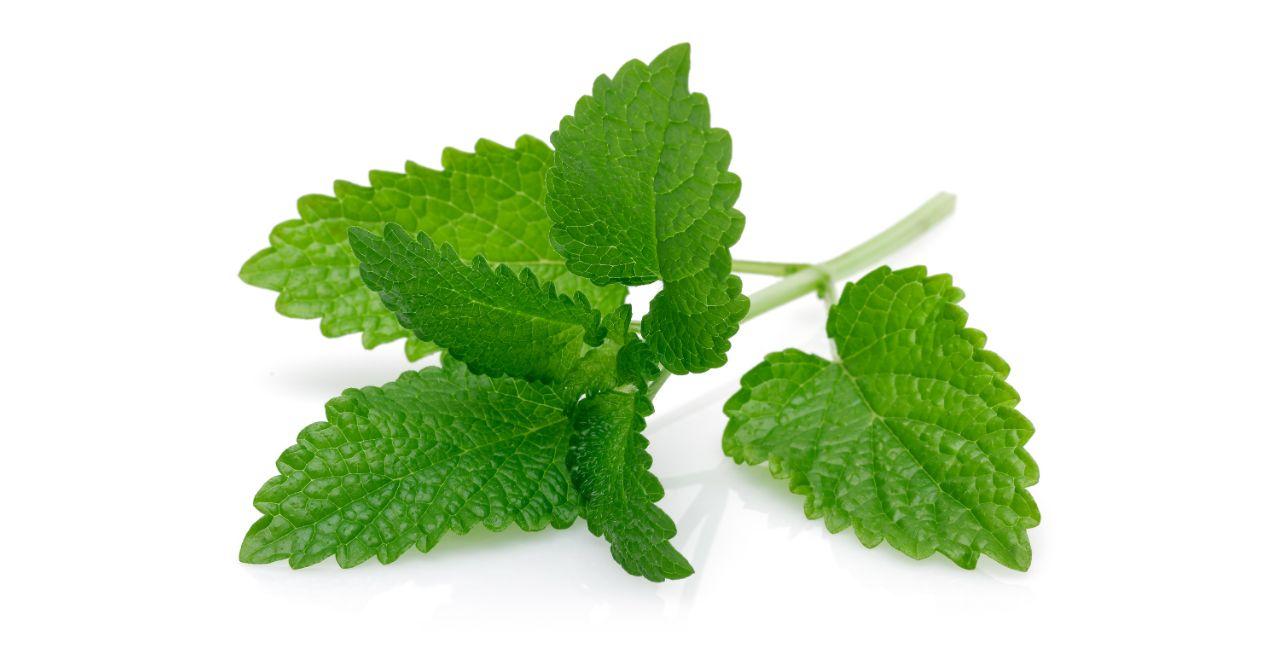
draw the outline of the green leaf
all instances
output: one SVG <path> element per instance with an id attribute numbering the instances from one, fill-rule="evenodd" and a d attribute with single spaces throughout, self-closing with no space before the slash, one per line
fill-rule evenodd
<path id="1" fill-rule="evenodd" d="M 413 336 L 407 338 L 404 349 L 407 359 L 413 362 L 439 351 L 442 349 L 433 343 L 421 341 Z"/>
<path id="2" fill-rule="evenodd" d="M 1009 367 L 1000 357 L 984 349 L 985 334 L 966 327 L 967 313 L 957 305 L 963 295 L 946 275 L 927 277 L 923 266 L 894 272 L 883 267 L 845 288 L 826 325 L 841 360 L 833 361 L 792 349 L 772 354 L 742 378 L 742 388 L 724 406 L 729 422 L 724 437 L 724 451 L 740 463 L 768 464 L 775 477 L 790 479 L 791 491 L 806 496 L 805 513 L 811 518 L 823 517 L 832 533 L 852 525 L 859 539 L 870 548 L 884 540 L 913 558 L 924 558 L 938 551 L 962 567 L 973 568 L 982 552 L 1013 569 L 1027 570 L 1032 556 L 1026 530 L 1039 524 L 1039 511 L 1027 488 L 1038 481 L 1038 467 L 1023 447 L 1035 429 L 1015 408 L 1020 397 L 1006 382 Z"/>
<path id="3" fill-rule="evenodd" d="M 296 445 L 284 451 L 277 464 L 280 474 L 266 482 L 254 500 L 263 515 L 247 532 L 239 556 L 244 563 L 265 563 L 287 558 L 293 568 L 306 567 L 334 555 L 341 567 L 351 567 L 375 556 L 383 563 L 392 562 L 413 545 L 427 553 L 447 531 L 462 534 L 479 524 L 495 532 L 514 524 L 528 531 L 569 526 L 577 515 L 578 501 L 565 464 L 571 434 L 565 396 L 546 386 L 509 378 L 495 379 L 472 375 L 455 363 L 446 369 L 434 367 L 403 374 L 398 380 L 379 388 L 350 389 L 327 403 L 327 420 L 303 429 Z"/>
<path id="4" fill-rule="evenodd" d="M 388 224 L 382 238 L 362 229 L 350 229 L 350 240 L 354 253 L 361 259 L 360 270 L 365 284 L 380 293 L 387 307 L 398 315 L 400 323 L 422 340 L 435 343 L 479 373 L 558 382 L 566 378 L 588 347 L 600 346 L 605 335 L 600 316 L 581 295 L 575 300 L 557 294 L 552 284 L 541 285 L 529 270 L 517 275 L 506 265 L 491 267 L 480 254 L 466 265 L 449 245 L 438 247 L 423 233 L 414 240 L 400 225 Z"/>
<path id="5" fill-rule="evenodd" d="M 676 533 L 675 523 L 654 503 L 663 497 L 663 489 L 657 478 L 648 471 L 652 461 L 646 450 L 649 441 L 642 434 L 646 417 L 653 412 L 652 404 L 643 394 L 612 391 L 586 398 L 576 407 L 573 417 L 574 430 L 568 464 L 581 498 L 581 508 L 590 530 L 610 542 L 612 556 L 627 572 L 656 582 L 687 577 L 694 571 L 685 558 L 668 542 Z"/>
<path id="6" fill-rule="evenodd" d="M 601 284 L 643 285 L 660 279 L 664 284 L 642 321 L 642 332 L 659 361 L 673 373 L 701 372 L 725 364 L 730 339 L 748 310 L 748 299 L 741 294 L 741 280 L 732 275 L 729 249 L 741 236 L 745 217 L 733 207 L 741 187 L 739 178 L 728 170 L 732 144 L 727 131 L 711 127 L 706 97 L 688 91 L 689 45 L 669 48 L 649 64 L 631 60 L 611 79 L 603 75 L 595 81 L 592 95 L 579 99 L 573 116 L 566 116 L 551 139 L 557 151 L 547 179 L 547 209 L 553 221 L 551 237 L 571 271 Z"/>
<path id="7" fill-rule="evenodd" d="M 564 294 L 583 293 L 605 314 L 623 302 L 627 289 L 618 285 L 601 287 L 570 273 L 549 241 L 550 222 L 544 208 L 544 177 L 552 159 L 552 149 L 534 137 L 522 136 L 511 149 L 486 140 L 478 141 L 474 154 L 447 148 L 442 154 L 442 172 L 408 162 L 404 173 L 372 171 L 369 188 L 342 181 L 335 184 L 335 196 L 308 195 L 298 201 L 299 218 L 277 225 L 270 236 L 270 246 L 246 261 L 239 275 L 247 283 L 280 292 L 276 304 L 278 312 L 293 318 L 321 318 L 321 332 L 331 338 L 361 331 L 363 345 L 367 348 L 408 336 L 407 355 L 413 361 L 437 349 L 414 340 L 359 278 L 357 261 L 346 239 L 349 227 L 380 233 L 387 222 L 396 222 L 411 232 L 425 232 L 439 242 L 450 244 L 466 260 L 482 254 L 489 262 L 532 271 L 541 281 L 552 282 Z"/>

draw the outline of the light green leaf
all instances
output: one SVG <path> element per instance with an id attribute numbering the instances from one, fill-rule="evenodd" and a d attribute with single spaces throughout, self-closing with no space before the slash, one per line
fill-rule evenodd
<path id="1" fill-rule="evenodd" d="M 404 349 L 407 358 L 411 361 L 416 361 L 440 350 L 436 344 L 422 341 L 417 338 L 411 336 L 407 338 Z"/>
<path id="2" fill-rule="evenodd" d="M 570 526 L 577 514 L 578 500 L 565 465 L 571 432 L 566 397 L 546 386 L 509 378 L 495 379 L 468 374 L 460 365 L 404 373 L 398 380 L 379 388 L 350 389 L 327 403 L 327 420 L 303 429 L 296 445 L 284 451 L 277 464 L 280 474 L 266 482 L 255 498 L 255 507 L 264 514 L 246 533 L 239 559 L 249 563 L 265 563 L 287 558 L 293 568 L 306 567 L 334 555 L 341 567 L 351 567 L 375 556 L 383 563 L 392 562 L 413 545 L 427 553 L 447 531 L 463 534 L 479 524 L 495 532 L 514 524 L 527 531 Z"/>
<path id="3" fill-rule="evenodd" d="M 724 451 L 740 463 L 768 464 L 775 477 L 790 479 L 791 491 L 806 496 L 805 513 L 811 518 L 823 517 L 832 533 L 850 526 L 869 548 L 884 540 L 911 557 L 924 558 L 938 551 L 962 567 L 974 568 L 981 552 L 1018 571 L 1028 569 L 1032 554 L 1026 531 L 1039 523 L 1039 511 L 1027 488 L 1038 481 L 1038 467 L 1023 447 L 1035 429 L 1015 408 L 1020 397 L 1006 382 L 1009 367 L 1000 357 L 984 349 L 985 334 L 966 327 L 967 313 L 957 305 L 963 295 L 946 275 L 927 277 L 923 266 L 894 272 L 884 267 L 849 285 L 830 314 L 827 327 L 841 360 L 833 361 L 792 349 L 772 354 L 743 377 L 741 389 L 724 406 L 729 422 L 724 437 Z"/>
<path id="4" fill-rule="evenodd" d="M 552 149 L 534 137 L 522 136 L 511 149 L 486 140 L 478 141 L 474 154 L 447 148 L 442 154 L 442 172 L 408 162 L 404 173 L 372 171 L 369 188 L 342 181 L 335 184 L 335 196 L 308 195 L 298 201 L 299 218 L 277 225 L 270 236 L 270 246 L 246 261 L 239 275 L 247 283 L 280 292 L 276 304 L 277 310 L 288 317 L 321 318 L 321 332 L 331 338 L 361 331 L 363 345 L 368 348 L 410 335 L 360 279 L 357 260 L 348 244 L 347 229 L 362 228 L 379 234 L 387 222 L 396 222 L 411 232 L 425 232 L 439 242 L 450 244 L 466 261 L 481 253 L 489 262 L 532 271 L 541 281 L 553 283 L 564 294 L 584 293 L 604 314 L 622 303 L 627 289 L 618 285 L 600 287 L 569 272 L 549 241 L 550 222 L 544 208 L 544 175 L 552 160 Z M 413 360 L 436 351 L 436 347 L 409 340 L 405 353 Z"/>
<path id="5" fill-rule="evenodd" d="M 663 489 L 657 478 L 648 471 L 652 461 L 646 450 L 649 441 L 642 434 L 646 417 L 653 412 L 652 404 L 642 393 L 611 391 L 586 398 L 576 407 L 573 417 L 574 432 L 568 464 L 581 498 L 581 508 L 590 530 L 610 542 L 612 556 L 627 572 L 656 582 L 689 576 L 694 571 L 685 558 L 668 542 L 676 533 L 674 522 L 654 504 L 663 497 Z"/>
<path id="6" fill-rule="evenodd" d="M 563 381 L 588 348 L 601 345 L 605 334 L 600 315 L 581 295 L 575 300 L 557 294 L 552 284 L 541 285 L 529 270 L 517 275 L 506 265 L 492 268 L 481 255 L 466 265 L 449 245 L 438 247 L 423 233 L 413 240 L 401 226 L 388 224 L 382 237 L 360 229 L 350 229 L 352 251 L 361 259 L 360 269 L 363 281 L 381 295 L 386 306 L 397 314 L 401 324 L 422 340 L 435 343 L 480 374 L 508 375 L 529 380 Z"/>
<path id="7" fill-rule="evenodd" d="M 602 284 L 640 285 L 662 279 L 663 285 L 642 322 L 642 331 L 657 359 L 674 373 L 700 372 L 725 364 L 729 341 L 748 309 L 748 299 L 741 294 L 741 281 L 731 274 L 730 248 L 741 236 L 745 217 L 733 207 L 740 190 L 740 179 L 728 170 L 732 145 L 727 131 L 711 127 L 706 97 L 688 90 L 689 45 L 679 45 L 665 51 L 649 64 L 631 60 L 611 79 L 602 75 L 595 82 L 592 95 L 578 100 L 574 115 L 565 117 L 551 139 L 557 151 L 548 176 L 547 210 L 553 221 L 551 238 L 573 272 Z"/>

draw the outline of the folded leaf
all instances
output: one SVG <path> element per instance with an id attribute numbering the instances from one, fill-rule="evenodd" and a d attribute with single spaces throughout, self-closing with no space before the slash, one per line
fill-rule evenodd
<path id="1" fill-rule="evenodd" d="M 605 334 L 599 315 L 581 295 L 575 300 L 557 294 L 552 284 L 541 285 L 529 270 L 516 275 L 506 264 L 493 268 L 479 255 L 468 265 L 448 246 L 437 247 L 424 233 L 414 240 L 400 225 L 387 224 L 383 238 L 361 229 L 350 229 L 350 245 L 361 260 L 360 269 L 363 280 L 372 289 L 380 293 L 386 306 L 397 314 L 400 322 L 421 340 L 435 343 L 479 373 L 549 381 L 563 381 L 587 349 L 601 344 Z"/>
<path id="2" fill-rule="evenodd" d="M 631 306 L 625 304 L 603 318 L 602 324 L 606 331 L 606 338 L 602 345 L 589 350 L 569 372 L 567 377 L 562 383 L 562 387 L 576 395 L 591 395 L 624 386 L 634 389 L 643 388 L 659 374 L 660 370 L 647 345 L 631 328 Z"/>
<path id="3" fill-rule="evenodd" d="M 482 254 L 489 262 L 532 271 L 541 281 L 553 283 L 564 294 L 584 293 L 604 314 L 622 303 L 627 290 L 619 285 L 600 287 L 567 271 L 561 256 L 553 249 L 548 238 L 550 222 L 544 209 L 544 176 L 552 158 L 552 149 L 535 138 L 523 135 L 512 149 L 482 139 L 472 154 L 448 148 L 442 155 L 442 172 L 408 162 L 404 173 L 372 171 L 369 188 L 342 181 L 335 184 L 335 196 L 309 195 L 298 201 L 299 218 L 277 225 L 270 236 L 270 246 L 246 261 L 239 276 L 250 284 L 280 292 L 275 307 L 288 317 L 321 318 L 321 332 L 330 338 L 361 331 L 363 345 L 368 348 L 408 336 L 407 354 L 412 361 L 436 350 L 436 346 L 415 341 L 359 278 L 358 261 L 348 244 L 347 229 L 358 228 L 380 233 L 387 222 L 396 222 L 412 233 L 424 232 L 440 242 L 449 244 L 466 260 Z"/>
<path id="4" fill-rule="evenodd" d="M 729 249 L 741 235 L 745 217 L 733 207 L 740 190 L 740 179 L 728 170 L 732 145 L 727 131 L 711 127 L 706 97 L 688 91 L 689 45 L 676 45 L 648 64 L 631 60 L 613 78 L 598 77 L 592 95 L 578 100 L 574 115 L 565 117 L 551 139 L 557 151 L 547 179 L 547 209 L 553 221 L 551 238 L 573 272 L 602 284 L 640 285 L 662 279 L 663 286 L 642 322 L 642 332 L 660 362 L 673 373 L 700 372 L 725 364 L 729 341 L 749 308 L 738 278 L 732 275 Z"/>
<path id="5" fill-rule="evenodd" d="M 1039 524 L 1039 511 L 1027 488 L 1038 481 L 1038 467 L 1023 447 L 1035 429 L 1015 408 L 1020 396 L 1006 383 L 1008 365 L 984 347 L 985 334 L 966 327 L 967 313 L 956 304 L 963 296 L 946 275 L 927 277 L 923 266 L 894 272 L 884 267 L 847 286 L 826 325 L 841 360 L 833 361 L 792 349 L 772 354 L 742 378 L 742 388 L 724 406 L 729 422 L 724 437 L 724 451 L 740 463 L 767 463 L 775 477 L 790 479 L 791 491 L 806 496 L 805 512 L 811 518 L 823 517 L 833 533 L 852 525 L 859 539 L 870 548 L 885 540 L 910 557 L 923 558 L 939 551 L 963 568 L 974 568 L 981 552 L 1014 569 L 1027 570 L 1032 556 L 1026 529 Z"/>
<path id="6" fill-rule="evenodd" d="M 574 431 L 568 463 L 581 499 L 581 508 L 590 530 L 610 542 L 612 555 L 628 573 L 656 581 L 683 578 L 693 573 L 692 567 L 668 541 L 677 533 L 674 523 L 655 503 L 663 497 L 663 489 L 657 478 L 648 471 L 652 461 L 646 450 L 649 441 L 642 435 L 646 417 L 654 411 L 651 402 L 642 394 L 613 391 L 586 398 L 576 407 L 573 418 Z"/>
<path id="7" fill-rule="evenodd" d="M 280 475 L 269 480 L 256 495 L 255 506 L 265 515 L 249 529 L 239 556 L 247 563 L 264 563 L 287 558 L 293 568 L 305 567 L 334 555 L 342 568 L 356 565 L 375 555 L 383 564 L 393 561 L 413 545 L 427 553 L 447 531 L 463 535 L 478 523 L 495 532 L 514 524 L 527 531 L 569 526 L 576 516 L 578 500 L 565 465 L 570 434 L 565 397 L 545 386 L 509 378 L 495 379 L 471 375 L 456 363 L 445 369 L 434 367 L 403 374 L 398 380 L 379 388 L 350 389 L 327 404 L 327 420 L 302 430 L 297 444 L 284 452 L 277 463 Z"/>

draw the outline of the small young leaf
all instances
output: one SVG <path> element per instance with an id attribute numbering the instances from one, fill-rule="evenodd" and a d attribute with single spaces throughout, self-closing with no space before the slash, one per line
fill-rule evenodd
<path id="1" fill-rule="evenodd" d="M 939 551 L 962 567 L 973 568 L 982 552 L 1013 569 L 1027 570 L 1032 556 L 1026 530 L 1039 523 L 1039 511 L 1027 488 L 1038 481 L 1038 467 L 1023 447 L 1035 429 L 1015 408 L 1020 396 L 1006 383 L 1008 365 L 984 347 L 985 334 L 965 327 L 967 313 L 956 304 L 963 296 L 946 275 L 927 277 L 923 266 L 894 272 L 882 267 L 847 287 L 829 316 L 827 328 L 841 359 L 833 361 L 792 349 L 771 354 L 743 377 L 741 389 L 726 404 L 725 452 L 740 463 L 768 464 L 775 477 L 790 479 L 791 491 L 806 496 L 805 513 L 811 518 L 823 517 L 832 533 L 850 526 L 868 548 L 883 540 L 917 560 Z"/>
<path id="2" fill-rule="evenodd" d="M 732 145 L 727 131 L 711 127 L 706 97 L 688 90 L 689 46 L 684 44 L 670 48 L 647 65 L 635 60 L 624 65 L 612 79 L 602 75 L 595 82 L 592 95 L 578 100 L 574 115 L 565 117 L 551 139 L 557 151 L 548 176 L 547 208 L 553 223 L 551 238 L 571 270 L 600 284 L 640 285 L 662 279 L 664 289 L 652 300 L 649 313 L 642 321 L 642 332 L 659 361 L 674 373 L 701 372 L 724 364 L 731 337 L 749 308 L 738 278 L 732 275 L 729 249 L 741 235 L 745 217 L 733 207 L 740 190 L 740 179 L 728 170 Z"/>
<path id="3" fill-rule="evenodd" d="M 564 294 L 584 293 L 603 314 L 622 304 L 627 290 L 622 285 L 598 286 L 567 271 L 563 260 L 549 242 L 550 222 L 544 208 L 544 176 L 552 158 L 552 149 L 535 138 L 523 135 L 512 149 L 481 139 L 472 154 L 448 148 L 442 155 L 442 172 L 407 163 L 405 173 L 371 172 L 369 188 L 342 181 L 335 184 L 335 197 L 310 195 L 298 201 L 299 218 L 276 225 L 270 237 L 270 246 L 246 261 L 239 275 L 247 283 L 279 292 L 276 309 L 288 317 L 321 318 L 321 332 L 331 338 L 361 331 L 366 349 L 407 336 L 406 354 L 412 361 L 437 350 L 437 346 L 414 340 L 359 278 L 358 261 L 347 243 L 348 228 L 362 228 L 379 234 L 386 223 L 396 222 L 412 233 L 425 232 L 440 243 L 450 244 L 465 261 L 482 254 L 490 263 L 531 270 L 541 281 L 553 283 Z"/>
<path id="4" fill-rule="evenodd" d="M 648 471 L 652 460 L 646 450 L 649 441 L 642 434 L 646 417 L 653 412 L 652 404 L 643 394 L 612 391 L 586 398 L 576 407 L 573 417 L 574 430 L 568 464 L 581 498 L 581 511 L 591 531 L 610 542 L 612 556 L 627 572 L 656 582 L 689 576 L 694 571 L 685 558 L 668 542 L 676 533 L 675 523 L 654 503 L 663 497 L 663 489 L 657 478 Z"/>
<path id="5" fill-rule="evenodd" d="M 570 437 L 567 397 L 546 386 L 509 378 L 495 379 L 468 374 L 460 364 L 405 373 L 396 381 L 379 388 L 350 389 L 327 404 L 327 420 L 307 427 L 278 460 L 279 475 L 269 480 L 257 494 L 254 506 L 264 514 L 248 531 L 239 554 L 244 563 L 265 563 L 287 558 L 293 568 L 310 566 L 334 554 L 341 567 L 351 567 L 375 556 L 383 563 L 392 562 L 413 545 L 427 553 L 447 531 L 463 535 L 478 523 L 495 532 L 514 524 L 528 531 L 569 526 L 577 515 L 578 499 L 565 465 Z"/>
<path id="6" fill-rule="evenodd" d="M 568 374 L 562 386 L 577 395 L 591 395 L 623 386 L 634 388 L 643 388 L 658 375 L 660 369 L 648 346 L 636 333 L 631 331 L 631 306 L 625 304 L 609 314 L 602 320 L 602 326 L 607 330 L 606 338 L 601 346 L 588 350 Z"/>
<path id="7" fill-rule="evenodd" d="M 362 261 L 360 269 L 363 280 L 372 289 L 380 293 L 387 307 L 398 315 L 400 323 L 422 340 L 436 343 L 480 374 L 505 375 L 534 380 L 557 381 L 564 380 L 588 347 L 600 346 L 605 334 L 599 315 L 581 295 L 575 300 L 557 294 L 553 285 L 541 285 L 528 270 L 516 275 L 506 265 L 493 268 L 480 256 L 466 265 L 449 246 L 436 247 L 424 233 L 414 240 L 399 225 L 387 224 L 383 238 L 360 229 L 350 229 L 351 248 Z"/>

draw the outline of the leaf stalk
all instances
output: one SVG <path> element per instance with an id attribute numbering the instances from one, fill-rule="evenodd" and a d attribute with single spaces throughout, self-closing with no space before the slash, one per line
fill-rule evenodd
<path id="1" fill-rule="evenodd" d="M 765 261 L 736 260 L 732 261 L 732 272 L 739 273 L 765 275 L 784 277 L 810 267 L 812 265 L 805 263 L 789 263 Z"/>
<path id="2" fill-rule="evenodd" d="M 955 195 L 943 192 L 932 197 L 916 210 L 865 242 L 827 261 L 798 270 L 779 281 L 750 295 L 751 304 L 749 312 L 743 321 L 751 320 L 771 310 L 867 268 L 914 240 L 953 213 L 956 201 Z"/>

